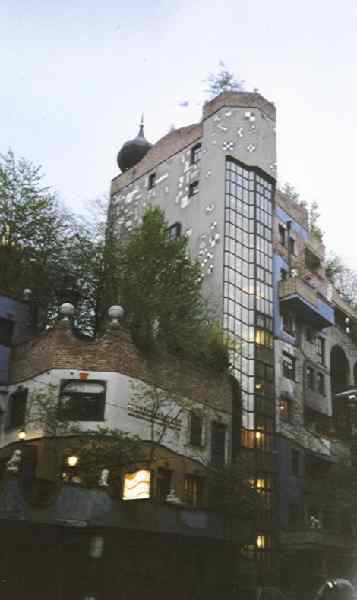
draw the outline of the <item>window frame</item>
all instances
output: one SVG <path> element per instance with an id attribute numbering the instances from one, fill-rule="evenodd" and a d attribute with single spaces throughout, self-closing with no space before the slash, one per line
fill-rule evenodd
<path id="1" fill-rule="evenodd" d="M 184 498 L 186 503 L 195 508 L 202 506 L 203 502 L 204 490 L 204 484 L 205 480 L 204 477 L 194 474 L 190 473 L 186 473 L 184 477 Z"/>
<path id="2" fill-rule="evenodd" d="M 190 162 L 191 165 L 199 165 L 201 160 L 202 145 L 200 141 L 194 145 L 191 149 Z M 198 154 L 198 159 L 197 157 Z"/>
<path id="3" fill-rule="evenodd" d="M 204 421 L 202 415 L 194 411 L 190 411 L 190 419 L 189 440 L 189 444 L 194 447 L 201 448 L 204 446 L 203 441 Z M 193 430 L 193 426 L 195 422 L 196 419 L 196 425 L 199 420 L 200 422 L 200 428 L 195 431 Z"/>
<path id="4" fill-rule="evenodd" d="M 148 180 L 148 188 L 146 189 L 150 190 L 154 188 L 156 184 L 156 172 L 153 172 L 149 175 Z"/>
<path id="5" fill-rule="evenodd" d="M 227 434 L 227 425 L 218 421 L 211 421 L 211 446 L 210 450 L 211 458 L 211 462 L 214 466 L 219 467 L 223 467 L 226 463 L 226 456 Z M 215 435 L 219 435 L 223 433 L 223 443 L 218 452 L 217 449 L 217 443 L 214 449 L 214 439 Z"/>
<path id="6" fill-rule="evenodd" d="M 6 430 L 11 430 L 20 428 L 25 425 L 26 417 L 27 403 L 28 399 L 29 389 L 23 386 L 18 386 L 10 395 L 8 401 L 8 417 L 7 421 Z M 14 400 L 22 403 L 22 405 L 14 407 Z"/>
<path id="7" fill-rule="evenodd" d="M 199 181 L 197 180 L 194 181 L 189 184 L 188 196 L 191 197 L 189 198 L 193 197 L 199 193 Z"/>
<path id="8" fill-rule="evenodd" d="M 15 326 L 15 322 L 11 319 L 0 316 L 0 345 L 7 347 L 11 347 L 14 333 Z M 3 331 L 3 327 L 5 328 L 5 332 Z"/>
<path id="9" fill-rule="evenodd" d="M 74 379 L 67 379 L 65 380 L 61 380 L 60 385 L 58 397 L 58 410 L 61 417 L 64 421 L 85 422 L 101 422 L 105 421 L 105 414 L 107 391 L 107 382 L 104 380 L 93 379 L 88 380 Z M 101 401 L 100 412 L 102 416 L 99 418 L 74 418 L 70 417 L 65 419 L 65 414 L 61 405 L 61 399 L 65 392 L 64 393 L 65 387 L 69 384 L 85 385 L 92 384 L 102 385 L 104 391 L 100 394 L 87 392 L 72 392 L 76 397 L 81 395 L 86 396 L 97 397 L 102 396 Z M 67 392 L 68 395 L 71 392 Z"/>
<path id="10" fill-rule="evenodd" d="M 285 351 L 283 351 L 282 367 L 282 371 L 283 377 L 292 381 L 296 381 L 296 357 L 292 355 Z M 291 362 L 291 366 L 289 367 L 288 363 L 289 359 Z M 288 366 L 283 366 L 286 365 Z"/>

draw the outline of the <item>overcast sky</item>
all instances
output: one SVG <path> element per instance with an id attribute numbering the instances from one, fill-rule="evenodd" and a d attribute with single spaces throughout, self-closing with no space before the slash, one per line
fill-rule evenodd
<path id="1" fill-rule="evenodd" d="M 357 3 L 353 0 L 302 0 L 295 2 L 284 0 L 256 1 L 228 0 L 142 0 L 125 2 L 118 0 L 1 0 L 0 5 L 0 54 L 1 76 L 0 111 L 0 153 L 12 148 L 16 154 L 42 165 L 46 180 L 69 207 L 82 211 L 91 199 L 108 193 L 111 178 L 117 173 L 116 155 L 123 142 L 136 135 L 141 113 L 145 112 L 145 134 L 154 143 L 174 125 L 178 127 L 200 120 L 206 75 L 217 70 L 220 60 L 239 78 L 244 80 L 248 91 L 256 88 L 277 106 L 278 132 L 278 176 L 280 181 L 293 183 L 303 199 L 319 202 L 326 245 L 357 269 L 357 197 L 354 178 L 357 167 L 357 88 L 356 73 L 357 51 Z M 179 106 L 188 101 L 188 107 Z"/>

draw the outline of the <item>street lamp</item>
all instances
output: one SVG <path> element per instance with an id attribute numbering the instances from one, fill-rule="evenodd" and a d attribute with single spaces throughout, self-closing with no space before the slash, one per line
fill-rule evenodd
<path id="1" fill-rule="evenodd" d="M 26 437 L 26 431 L 24 429 L 20 429 L 17 434 L 19 439 L 23 442 Z"/>

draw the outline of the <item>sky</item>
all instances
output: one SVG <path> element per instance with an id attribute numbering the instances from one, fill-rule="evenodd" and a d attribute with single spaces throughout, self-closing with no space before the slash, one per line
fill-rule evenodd
<path id="1" fill-rule="evenodd" d="M 326 246 L 345 260 L 348 265 L 357 269 L 357 196 L 353 180 L 357 158 L 357 68 L 357 3 L 353 0 L 301 0 L 295 3 L 284 0 L 257 1 L 237 0 L 139 0 L 133 2 L 107 0 L 3 0 L 0 4 L 0 56 L 1 78 L 0 107 L 0 154 L 11 148 L 16 154 L 42 166 L 46 184 L 52 187 L 67 206 L 79 212 L 87 210 L 94 198 L 108 196 L 111 179 L 117 174 L 116 155 L 122 144 L 137 134 L 141 113 L 145 113 L 145 136 L 152 143 L 167 133 L 172 126 L 179 127 L 200 120 L 208 74 L 218 70 L 220 60 L 250 91 L 255 88 L 277 106 L 278 180 L 293 184 L 303 200 L 318 202 Z"/>

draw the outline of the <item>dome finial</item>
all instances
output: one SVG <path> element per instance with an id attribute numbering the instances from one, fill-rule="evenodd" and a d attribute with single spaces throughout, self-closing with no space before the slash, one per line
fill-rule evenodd
<path id="1" fill-rule="evenodd" d="M 144 113 L 142 113 L 141 117 L 139 133 L 138 136 L 143 137 L 144 137 Z"/>

